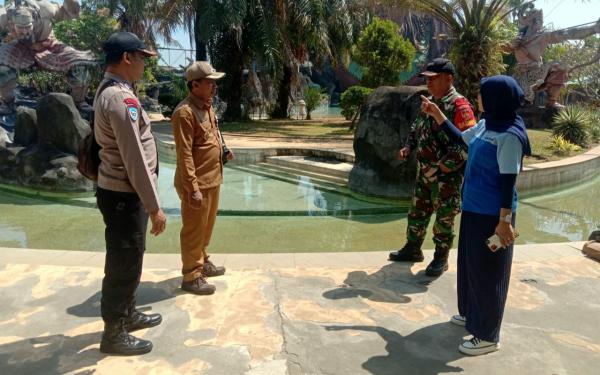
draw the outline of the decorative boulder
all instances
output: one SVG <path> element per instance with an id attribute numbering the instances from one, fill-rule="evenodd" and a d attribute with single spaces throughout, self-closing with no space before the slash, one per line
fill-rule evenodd
<path id="1" fill-rule="evenodd" d="M 5 182 L 9 183 L 15 180 L 17 175 L 16 170 L 17 161 L 17 156 L 18 152 L 22 150 L 22 147 L 6 147 L 2 146 L 0 141 L 0 182 Z"/>
<path id="2" fill-rule="evenodd" d="M 414 154 L 406 161 L 397 160 L 398 151 L 403 147 L 412 125 L 420 111 L 421 100 L 419 95 L 427 95 L 427 90 L 423 87 L 406 86 L 394 87 L 385 86 L 377 89 L 371 94 L 362 110 L 354 139 L 355 164 L 349 175 L 348 185 L 350 189 L 364 194 L 394 198 L 411 199 L 416 173 L 416 160 Z"/>
<path id="3" fill-rule="evenodd" d="M 67 191 L 92 191 L 94 187 L 92 182 L 81 175 L 77 169 L 77 153 L 80 141 L 91 131 L 87 122 L 82 119 L 73 102 L 72 98 L 66 94 L 52 93 L 42 98 L 38 104 L 37 111 L 23 107 L 18 108 L 15 126 L 15 143 L 2 142 L 2 134 L 0 134 L 0 182 L 20 185 L 42 190 Z"/>
<path id="4" fill-rule="evenodd" d="M 37 118 L 36 110 L 28 107 L 21 106 L 17 108 L 14 138 L 14 143 L 19 145 L 26 146 L 36 143 L 38 139 Z"/>
<path id="5" fill-rule="evenodd" d="M 58 93 L 50 93 L 42 98 L 39 103 L 37 109 L 38 129 L 39 139 L 41 143 L 48 143 L 53 145 L 61 151 L 71 154 L 77 154 L 79 143 L 90 131 L 90 127 L 81 117 L 73 101 L 72 97 L 66 94 Z"/>

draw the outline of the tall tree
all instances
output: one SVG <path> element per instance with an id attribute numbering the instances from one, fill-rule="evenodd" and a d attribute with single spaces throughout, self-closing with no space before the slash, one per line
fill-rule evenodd
<path id="1" fill-rule="evenodd" d="M 395 85 L 399 83 L 400 79 L 400 72 L 409 69 L 414 58 L 416 50 L 410 42 L 402 38 L 399 34 L 399 26 L 393 21 L 374 18 L 373 22 L 365 28 L 353 50 L 353 56 L 356 62 L 364 67 L 361 82 L 362 85 L 374 88 L 383 85 Z"/>
<path id="2" fill-rule="evenodd" d="M 296 96 L 300 91 L 299 72 L 299 66 L 309 60 L 318 63 L 327 60 L 335 65 L 348 62 L 351 48 L 363 27 L 368 23 L 369 17 L 365 1 L 357 0 L 276 0 L 276 18 L 281 39 L 282 74 L 278 87 L 278 97 L 275 108 L 271 115 L 275 118 L 288 118 L 289 97 Z"/>
<path id="3" fill-rule="evenodd" d="M 515 37 L 515 30 L 509 26 L 508 16 L 515 10 L 511 5 L 515 0 L 387 0 L 390 5 L 401 7 L 407 7 L 430 14 L 438 18 L 448 25 L 453 41 L 451 56 L 457 67 L 457 78 L 456 83 L 461 92 L 471 100 L 475 100 L 478 93 L 479 81 L 482 77 L 502 73 L 505 68 L 502 58 L 504 53 L 502 47 Z"/>
<path id="4" fill-rule="evenodd" d="M 159 11 L 162 0 L 86 0 L 83 5 L 91 9 L 96 9 L 105 8 L 109 9 L 110 15 L 117 20 L 119 29 L 131 32 L 143 38 L 143 40 L 153 47 L 157 47 L 157 41 L 160 37 L 168 43 L 175 42 L 170 33 L 166 33 L 160 28 L 162 16 Z"/>

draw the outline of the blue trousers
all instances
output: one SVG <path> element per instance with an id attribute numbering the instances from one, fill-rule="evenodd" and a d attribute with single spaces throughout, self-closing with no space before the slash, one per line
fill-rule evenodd
<path id="1" fill-rule="evenodd" d="M 457 279 L 458 309 L 460 314 L 467 318 L 466 330 L 477 338 L 492 342 L 499 342 L 499 334 L 508 292 L 513 253 L 512 245 L 494 252 L 489 249 L 485 243 L 486 239 L 493 235 L 499 220 L 499 215 L 486 215 L 463 211 L 461 218 L 458 249 Z M 515 218 L 513 214 L 513 227 Z"/>

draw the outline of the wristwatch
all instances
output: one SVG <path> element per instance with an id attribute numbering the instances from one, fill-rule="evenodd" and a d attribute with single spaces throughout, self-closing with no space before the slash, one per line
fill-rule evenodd
<path id="1" fill-rule="evenodd" d="M 500 216 L 500 220 L 506 223 L 511 223 L 512 221 L 512 213 L 510 213 L 504 216 Z"/>

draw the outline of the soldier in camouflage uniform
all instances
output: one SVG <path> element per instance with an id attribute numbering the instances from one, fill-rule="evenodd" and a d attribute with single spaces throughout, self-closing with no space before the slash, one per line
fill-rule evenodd
<path id="1" fill-rule="evenodd" d="M 405 146 L 399 151 L 398 159 L 405 160 L 414 149 L 417 153 L 417 175 L 412 205 L 408 215 L 407 242 L 399 251 L 390 253 L 389 259 L 393 261 L 404 261 L 421 262 L 424 258 L 421 248 L 431 216 L 435 210 L 436 218 L 433 229 L 435 248 L 434 258 L 425 271 L 428 276 L 438 276 L 448 269 L 448 255 L 454 239 L 454 218 L 460 211 L 460 195 L 463 173 L 463 165 L 466 159 L 465 151 L 452 143 L 444 132 L 433 131 L 434 122 L 428 117 L 420 115 L 413 125 Z M 468 100 L 459 94 L 453 86 L 454 67 L 449 60 L 438 58 L 429 63 L 421 75 L 426 77 L 428 90 L 437 104 L 448 118 L 453 120 L 457 127 L 463 130 L 475 125 L 476 121 L 472 108 Z"/>

